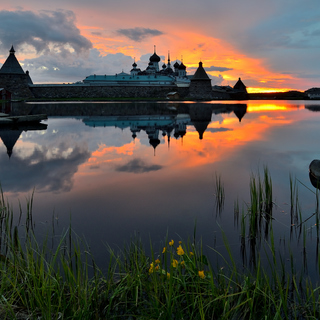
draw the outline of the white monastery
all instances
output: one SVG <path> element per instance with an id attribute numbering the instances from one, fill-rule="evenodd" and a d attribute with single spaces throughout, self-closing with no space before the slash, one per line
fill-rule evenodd
<path id="1" fill-rule="evenodd" d="M 113 75 L 90 75 L 83 80 L 84 83 L 101 85 L 102 84 L 128 86 L 132 85 L 137 86 L 155 86 L 176 85 L 182 87 L 188 87 L 190 84 L 190 78 L 187 76 L 186 67 L 181 61 L 180 65 L 176 60 L 172 69 L 169 52 L 168 55 L 168 59 L 167 64 L 164 63 L 160 69 L 159 65 L 161 58 L 156 54 L 156 50 L 154 46 L 154 54 L 149 59 L 148 67 L 142 71 L 137 65 L 134 60 L 130 74 L 123 72 Z"/>

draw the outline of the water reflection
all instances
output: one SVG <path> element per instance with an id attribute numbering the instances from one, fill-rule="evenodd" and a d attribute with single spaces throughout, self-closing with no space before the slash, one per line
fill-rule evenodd
<path id="1" fill-rule="evenodd" d="M 299 190 L 299 197 L 303 198 L 304 204 L 297 204 L 298 211 L 291 215 L 292 205 L 284 203 L 290 199 L 289 182 L 289 172 L 300 179 L 305 185 L 309 185 L 308 167 L 311 159 L 317 158 L 319 147 L 319 114 L 310 112 L 298 102 L 251 101 L 246 104 L 225 103 L 75 103 L 26 104 L 22 107 L 28 113 L 45 113 L 49 115 L 47 130 L 22 132 L 15 142 L 12 157 L 8 158 L 5 145 L 0 146 L 0 182 L 6 194 L 14 199 L 18 196 L 12 192 L 28 192 L 36 186 L 37 221 L 49 220 L 53 207 L 58 214 L 61 225 L 67 225 L 71 213 L 73 217 L 73 227 L 78 234 L 84 235 L 97 255 L 106 249 L 103 243 L 120 246 L 135 232 L 140 232 L 148 244 L 151 237 L 157 241 L 168 233 L 170 238 L 187 238 L 193 233 L 195 220 L 197 220 L 197 230 L 205 245 L 216 245 L 219 252 L 223 250 L 222 228 L 230 242 L 230 246 L 241 261 L 241 254 L 248 265 L 255 264 L 257 255 L 270 239 L 271 226 L 277 248 L 287 254 L 288 242 L 306 226 L 306 234 L 312 231 L 312 219 L 298 227 L 293 227 L 309 217 L 314 200 L 305 189 Z M 242 234 L 242 214 L 247 212 L 250 204 L 249 181 L 252 172 L 266 164 L 272 177 L 276 206 L 264 208 L 252 223 L 256 231 L 248 229 Z M 294 248 L 299 266 L 304 253 L 308 255 L 308 259 L 316 259 L 315 242 L 306 237 L 306 253 L 299 241 Z M 214 174 L 222 178 L 225 199 L 218 208 L 215 201 Z M 232 207 L 237 198 L 237 211 Z"/>
<path id="2" fill-rule="evenodd" d="M 45 135 L 47 128 L 47 124 L 38 123 L 38 124 L 6 126 L 0 128 L 0 137 L 6 149 L 8 157 L 6 157 L 4 153 L 0 153 L 1 175 L 0 173 L 1 182 L 5 187 L 7 191 L 16 192 L 28 191 L 37 187 L 38 191 L 47 192 L 70 191 L 73 185 L 72 178 L 80 164 L 88 160 L 91 154 L 82 146 L 76 144 L 71 147 L 65 143 L 54 144 L 54 147 L 49 143 L 41 145 L 36 145 L 32 147 L 26 144 L 26 148 L 13 153 L 14 147 L 21 136 L 34 136 L 35 134 L 39 136 Z"/>
<path id="3" fill-rule="evenodd" d="M 3 143 L 6 147 L 9 158 L 11 157 L 13 150 L 14 146 L 19 138 L 23 132 L 32 131 L 39 131 L 46 130 L 47 128 L 47 124 L 37 123 L 35 124 L 24 124 L 22 125 L 16 124 L 12 126 L 5 125 L 7 126 L 0 127 L 0 137 Z"/>
<path id="4" fill-rule="evenodd" d="M 318 112 L 320 111 L 320 104 L 314 104 L 310 105 L 306 105 L 305 107 L 306 109 L 311 111 Z"/>
<path id="5" fill-rule="evenodd" d="M 227 105 L 222 106 L 196 103 L 194 104 L 183 104 L 183 106 L 176 109 L 170 105 L 167 110 L 169 114 L 164 114 L 158 115 L 159 111 L 155 114 L 151 114 L 150 109 L 147 115 L 126 115 L 127 109 L 122 110 L 125 115 L 121 115 L 120 111 L 118 116 L 93 116 L 85 118 L 82 120 L 87 126 L 96 127 L 112 127 L 119 128 L 123 130 L 127 128 L 131 131 L 134 140 L 137 136 L 138 132 L 145 131 L 148 136 L 150 145 L 155 149 L 160 143 L 160 131 L 162 132 L 162 136 L 167 138 L 168 146 L 172 136 L 176 139 L 182 138 L 186 135 L 187 127 L 191 125 L 195 128 L 199 135 L 199 139 L 202 140 L 205 131 L 206 131 L 209 124 L 211 122 L 212 114 L 229 113 L 233 111 L 238 118 L 240 123 L 247 110 L 247 105 L 243 104 Z M 229 130 L 224 128 L 218 129 L 212 129 L 211 127 L 210 132 L 223 131 Z"/>

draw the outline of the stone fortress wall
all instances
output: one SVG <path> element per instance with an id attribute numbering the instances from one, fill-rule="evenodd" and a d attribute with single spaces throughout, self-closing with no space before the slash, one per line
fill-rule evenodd
<path id="1" fill-rule="evenodd" d="M 165 99 L 168 93 L 173 92 L 178 92 L 181 99 L 187 97 L 190 89 L 186 87 L 178 87 L 174 85 L 170 86 L 119 86 L 97 85 L 73 84 L 62 84 L 60 85 L 28 85 L 33 96 L 38 99 L 51 99 L 86 98 L 152 98 Z"/>

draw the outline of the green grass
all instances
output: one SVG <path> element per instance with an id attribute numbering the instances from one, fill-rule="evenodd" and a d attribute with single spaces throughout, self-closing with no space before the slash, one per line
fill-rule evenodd
<path id="1" fill-rule="evenodd" d="M 241 230 L 239 235 L 244 251 L 248 241 L 250 250 L 254 250 L 254 263 L 252 268 L 246 268 L 235 259 L 226 235 L 222 232 L 227 256 L 223 256 L 220 252 L 196 240 L 196 226 L 192 240 L 181 241 L 165 237 L 162 246 L 154 247 L 150 238 L 150 248 L 145 247 L 137 235 L 121 250 L 116 251 L 108 246 L 109 262 L 106 272 L 101 272 L 84 241 L 75 234 L 70 225 L 55 247 L 50 246 L 54 231 L 40 242 L 36 239 L 32 214 L 33 195 L 28 199 L 25 213 L 20 205 L 20 213 L 16 222 L 11 208 L 1 194 L 0 201 L 0 319 L 258 319 L 319 319 L 320 313 L 319 286 L 307 276 L 303 276 L 296 270 L 292 252 L 290 256 L 290 269 L 286 269 L 284 258 L 278 256 L 273 233 L 273 215 L 272 184 L 269 172 L 265 168 L 263 178 L 252 176 L 250 184 L 251 201 L 241 213 Z M 261 246 L 268 263 L 262 262 L 261 254 L 255 246 L 261 236 L 266 237 L 266 227 L 268 240 Z M 204 252 L 216 255 L 222 261 L 221 265 L 213 266 Z M 217 197 L 224 198 L 224 189 L 220 178 L 216 178 Z M 293 208 L 297 202 L 293 184 L 291 183 Z M 303 221 L 303 244 L 305 248 L 306 227 Z M 239 215 L 240 207 L 237 199 L 236 210 Z M 318 215 L 318 201 L 316 201 L 316 220 Z M 288 245 L 288 252 L 292 251 Z"/>

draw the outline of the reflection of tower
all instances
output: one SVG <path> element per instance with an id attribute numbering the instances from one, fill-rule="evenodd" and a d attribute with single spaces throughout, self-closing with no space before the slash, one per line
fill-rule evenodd
<path id="1" fill-rule="evenodd" d="M 199 134 L 199 139 L 201 140 L 203 139 L 203 135 L 208 125 L 211 121 L 212 113 L 212 109 L 211 105 L 203 104 L 195 103 L 197 104 L 191 104 L 189 107 L 189 112 L 191 120 L 192 123 Z"/>
<path id="2" fill-rule="evenodd" d="M 135 123 L 133 123 L 130 128 L 130 130 L 132 133 L 132 137 L 135 141 L 136 136 L 137 138 L 137 133 L 141 131 L 140 130 Z"/>
<path id="3" fill-rule="evenodd" d="M 31 131 L 40 130 L 46 130 L 47 128 L 47 124 L 37 123 L 33 123 L 35 124 L 22 125 L 16 126 L 13 130 L 11 127 L 3 128 L 0 127 L 0 137 L 2 140 L 7 149 L 7 153 L 10 159 L 13 151 L 13 149 L 22 132 L 24 131 L 28 131 L 33 130 Z"/>
<path id="4" fill-rule="evenodd" d="M 154 153 L 155 155 L 155 151 L 156 147 L 160 144 L 160 141 L 158 137 L 159 135 L 159 130 L 154 128 L 155 127 L 148 127 L 146 130 L 146 132 L 148 135 L 150 145 L 154 148 Z"/>
<path id="5" fill-rule="evenodd" d="M 193 121 L 193 124 L 196 130 L 199 134 L 199 139 L 201 140 L 203 139 L 203 135 L 205 131 L 206 130 L 209 123 L 210 122 L 198 121 Z"/>
<path id="6" fill-rule="evenodd" d="M 239 120 L 240 123 L 242 118 L 243 118 L 247 111 L 247 105 L 245 104 L 237 106 L 234 109 L 234 113 L 237 117 Z"/>
<path id="7" fill-rule="evenodd" d="M 173 126 L 168 126 L 164 129 L 163 134 L 163 136 L 167 136 L 168 148 L 170 145 L 171 134 L 173 130 Z"/>
<path id="8" fill-rule="evenodd" d="M 15 144 L 19 138 L 23 130 L 15 130 L 5 129 L 0 131 L 0 137 L 2 140 L 7 149 L 7 153 L 9 157 L 10 158 L 12 154 L 13 150 Z"/>
<path id="9" fill-rule="evenodd" d="M 174 136 L 177 140 L 180 136 L 182 139 L 184 135 L 185 137 L 186 131 L 186 125 L 183 123 L 179 123 L 175 126 L 174 131 L 175 129 Z"/>

